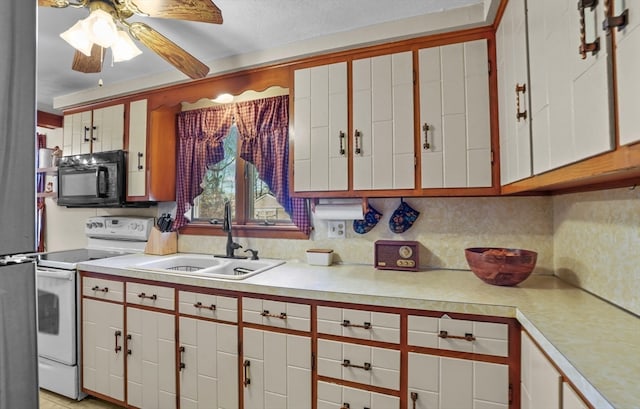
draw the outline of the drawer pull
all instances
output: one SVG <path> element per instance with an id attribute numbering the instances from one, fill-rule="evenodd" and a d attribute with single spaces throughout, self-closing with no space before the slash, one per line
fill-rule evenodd
<path id="1" fill-rule="evenodd" d="M 132 336 L 133 335 L 129 334 L 127 336 L 127 346 L 129 346 L 131 339 L 132 341 Z M 127 353 L 128 355 L 132 355 L 132 351 L 131 349 L 127 349 Z"/>
<path id="2" fill-rule="evenodd" d="M 114 349 L 115 353 L 117 353 L 122 350 L 122 345 L 121 347 L 118 343 L 118 339 L 122 334 L 123 333 L 119 330 L 116 330 L 114 334 L 115 336 L 115 345 Z"/>
<path id="3" fill-rule="evenodd" d="M 366 362 L 362 365 L 359 365 L 351 364 L 349 359 L 344 359 L 342 365 L 344 367 L 357 368 L 362 369 L 366 371 L 368 371 L 372 369 L 372 367 L 370 363 Z"/>
<path id="4" fill-rule="evenodd" d="M 138 293 L 138 297 L 142 299 L 147 299 L 154 300 L 154 302 L 157 298 L 157 296 L 156 294 L 150 295 L 152 296 L 148 296 L 143 292 L 139 294 Z"/>
<path id="5" fill-rule="evenodd" d="M 184 346 L 180 346 L 179 349 L 180 356 L 179 371 L 180 371 L 186 367 L 185 363 L 183 361 L 183 353 L 185 352 L 185 348 Z"/>
<path id="6" fill-rule="evenodd" d="M 424 133 L 424 138 L 423 149 L 425 150 L 429 150 L 430 148 L 431 147 L 429 142 L 428 141 L 428 131 L 430 130 L 430 126 L 426 123 L 424 123 L 422 129 Z"/>
<path id="7" fill-rule="evenodd" d="M 203 302 L 196 302 L 193 306 L 198 309 L 207 309 L 212 311 L 216 311 L 216 305 L 214 304 L 209 305 L 211 306 L 206 306 L 201 303 Z"/>
<path id="8" fill-rule="evenodd" d="M 96 285 L 97 286 L 92 287 L 92 291 L 98 291 L 106 293 L 109 291 L 108 287 L 100 288 L 100 287 Z"/>
<path id="9" fill-rule="evenodd" d="M 250 361 L 248 360 L 243 361 L 244 377 L 243 383 L 244 387 L 248 387 L 248 386 L 250 383 L 250 374 L 249 370 L 250 366 Z"/>
<path id="10" fill-rule="evenodd" d="M 277 315 L 275 314 L 270 314 L 268 310 L 263 310 L 263 311 L 260 316 L 267 317 L 277 318 L 285 320 L 287 319 L 287 314 L 283 312 Z"/>
<path id="11" fill-rule="evenodd" d="M 345 403 L 342 404 L 340 408 L 341 409 L 350 409 L 350 404 L 345 402 Z"/>
<path id="12" fill-rule="evenodd" d="M 367 329 L 368 330 L 372 328 L 371 323 L 369 322 L 364 322 L 362 325 L 358 324 L 353 324 L 348 320 L 343 320 L 342 324 L 340 324 L 344 327 L 351 327 Z"/>
<path id="13" fill-rule="evenodd" d="M 467 333 L 466 332 L 464 336 L 448 335 L 448 331 L 441 330 L 438 336 L 441 338 L 445 339 L 449 338 L 454 339 L 462 339 L 471 342 L 476 340 L 475 335 L 474 337 L 472 333 Z"/>
<path id="14" fill-rule="evenodd" d="M 412 409 L 416 409 L 417 406 L 418 394 L 417 392 L 411 392 L 410 395 L 410 397 L 412 401 Z"/>
<path id="15" fill-rule="evenodd" d="M 345 138 L 345 133 L 342 131 L 340 131 L 339 134 L 339 153 L 342 157 L 343 156 L 346 154 L 345 146 L 344 148 Z"/>

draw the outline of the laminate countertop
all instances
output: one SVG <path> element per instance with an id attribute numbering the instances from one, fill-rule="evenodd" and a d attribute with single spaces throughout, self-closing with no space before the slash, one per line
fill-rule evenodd
<path id="1" fill-rule="evenodd" d="M 79 270 L 173 283 L 254 293 L 353 303 L 517 318 L 523 327 L 583 395 L 597 408 L 640 408 L 640 318 L 585 291 L 566 283 L 554 276 L 535 274 L 516 287 L 501 287 L 489 285 L 478 279 L 470 270 L 430 270 L 415 272 L 404 272 L 374 269 L 372 265 L 335 265 L 327 267 L 313 266 L 297 261 L 291 261 L 256 275 L 240 280 L 203 278 L 191 273 L 170 273 L 135 269 L 137 264 L 164 257 L 138 254 L 79 263 Z"/>

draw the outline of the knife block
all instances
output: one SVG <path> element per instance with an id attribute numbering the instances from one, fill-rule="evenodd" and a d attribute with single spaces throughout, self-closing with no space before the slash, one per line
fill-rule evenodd
<path id="1" fill-rule="evenodd" d="M 144 251 L 146 254 L 159 255 L 164 255 L 177 253 L 177 232 L 161 232 L 157 227 L 153 227 L 145 247 Z"/>

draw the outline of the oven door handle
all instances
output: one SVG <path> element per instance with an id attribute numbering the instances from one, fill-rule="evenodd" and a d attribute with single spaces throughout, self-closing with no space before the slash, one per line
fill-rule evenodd
<path id="1" fill-rule="evenodd" d="M 57 279 L 72 281 L 76 274 L 76 270 L 54 270 L 46 269 L 39 266 L 36 271 L 36 278 L 43 277 Z"/>

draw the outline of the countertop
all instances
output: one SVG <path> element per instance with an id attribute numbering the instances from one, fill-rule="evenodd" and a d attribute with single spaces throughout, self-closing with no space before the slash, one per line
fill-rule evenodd
<path id="1" fill-rule="evenodd" d="M 516 287 L 501 287 L 484 284 L 469 270 L 432 270 L 413 272 L 378 270 L 369 265 L 335 265 L 327 267 L 313 266 L 297 261 L 288 261 L 282 265 L 243 280 L 233 280 L 202 278 L 186 273 L 167 273 L 137 270 L 132 266 L 161 256 L 138 254 L 92 261 L 78 264 L 80 270 L 197 286 L 312 299 L 496 316 L 517 318 L 520 323 L 584 396 L 597 408 L 640 408 L 640 318 L 602 300 L 553 276 L 533 275 Z"/>

